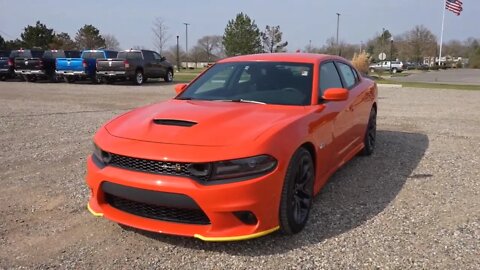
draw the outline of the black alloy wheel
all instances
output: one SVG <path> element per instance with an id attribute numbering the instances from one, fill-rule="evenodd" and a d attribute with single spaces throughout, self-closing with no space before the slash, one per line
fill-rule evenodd
<path id="1" fill-rule="evenodd" d="M 374 152 L 375 148 L 376 140 L 376 118 L 377 114 L 375 108 L 372 108 L 370 114 L 368 123 L 364 139 L 364 149 L 363 149 L 361 154 L 365 156 L 369 156 L 370 155 Z"/>
<path id="2" fill-rule="evenodd" d="M 296 151 L 291 160 L 287 171 L 282 192 L 279 217 L 280 228 L 283 233 L 290 235 L 300 232 L 306 225 L 312 204 L 313 200 L 313 193 L 314 179 L 315 177 L 313 160 L 309 152 L 305 148 L 301 148 Z"/>

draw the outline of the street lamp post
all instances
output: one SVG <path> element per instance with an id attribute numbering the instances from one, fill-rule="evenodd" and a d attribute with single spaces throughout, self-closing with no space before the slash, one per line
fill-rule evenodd
<path id="1" fill-rule="evenodd" d="M 336 44 L 338 52 L 338 55 L 340 55 L 339 37 L 339 32 L 340 16 L 341 14 L 340 13 L 336 13 L 337 15 L 337 25 L 336 40 Z"/>
<path id="2" fill-rule="evenodd" d="M 186 38 L 184 39 L 186 39 L 185 43 L 186 41 L 186 45 L 185 52 L 188 57 L 188 25 L 190 25 L 190 23 L 184 23 L 186 31 Z"/>
<path id="3" fill-rule="evenodd" d="M 393 36 L 390 41 L 391 41 L 390 46 L 390 72 L 392 72 L 392 68 L 393 54 L 393 43 L 394 41 Z"/>
<path id="4" fill-rule="evenodd" d="M 177 69 L 178 73 L 180 70 L 180 64 L 179 49 L 179 35 L 177 35 L 176 38 L 176 49 Z"/>

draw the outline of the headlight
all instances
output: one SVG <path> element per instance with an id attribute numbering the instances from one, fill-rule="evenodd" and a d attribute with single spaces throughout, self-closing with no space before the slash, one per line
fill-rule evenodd
<path id="1" fill-rule="evenodd" d="M 199 164 L 192 164 L 187 168 L 191 174 L 197 177 L 214 181 L 217 180 L 227 180 L 235 178 L 243 178 L 265 174 L 273 170 L 277 166 L 277 161 L 273 157 L 266 155 L 262 155 L 253 157 L 233 160 L 223 161 L 211 163 Z"/>
<path id="2" fill-rule="evenodd" d="M 93 156 L 99 161 L 106 165 L 107 164 L 110 162 L 111 158 L 111 157 L 110 153 L 106 152 L 102 150 L 94 143 L 93 144 L 93 148 L 94 146 L 93 152 Z"/>

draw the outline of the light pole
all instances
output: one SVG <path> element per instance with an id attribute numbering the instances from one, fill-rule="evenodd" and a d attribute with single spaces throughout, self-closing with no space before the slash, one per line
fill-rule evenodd
<path id="1" fill-rule="evenodd" d="M 177 69 L 178 73 L 180 70 L 180 65 L 179 50 L 179 35 L 177 35 L 176 38 L 176 49 Z"/>
<path id="2" fill-rule="evenodd" d="M 394 41 L 393 36 L 390 41 L 390 72 L 392 72 L 392 68 L 393 54 L 393 43 Z"/>
<path id="3" fill-rule="evenodd" d="M 340 13 L 336 13 L 337 15 L 337 25 L 336 40 L 336 44 L 338 52 L 338 55 L 340 55 L 339 39 L 339 32 L 340 16 L 341 14 Z"/>
<path id="4" fill-rule="evenodd" d="M 187 56 L 188 54 L 188 25 L 190 25 L 190 23 L 184 23 L 186 31 L 186 49 L 185 49 Z"/>

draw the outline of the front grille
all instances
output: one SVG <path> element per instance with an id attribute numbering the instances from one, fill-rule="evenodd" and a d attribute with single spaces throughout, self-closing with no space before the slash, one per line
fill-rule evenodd
<path id="1" fill-rule="evenodd" d="M 208 177 L 197 177 L 192 175 L 187 168 L 191 163 L 169 162 L 152 160 L 136 158 L 129 157 L 111 153 L 111 159 L 108 164 L 109 165 L 125 169 L 146 172 L 156 174 L 166 175 L 183 176 L 204 181 L 206 181 Z"/>
<path id="2" fill-rule="evenodd" d="M 163 206 L 149 204 L 125 199 L 105 192 L 106 201 L 113 207 L 119 210 L 135 215 L 147 218 L 158 220 L 190 224 L 206 225 L 210 224 L 210 220 L 202 210 L 198 209 L 187 209 Z"/>

